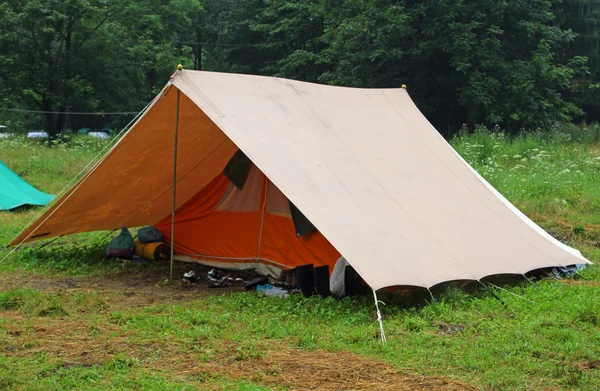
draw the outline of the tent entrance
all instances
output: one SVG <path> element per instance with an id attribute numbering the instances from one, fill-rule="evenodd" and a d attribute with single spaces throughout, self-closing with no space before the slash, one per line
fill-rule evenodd
<path id="1" fill-rule="evenodd" d="M 195 260 L 209 265 L 232 269 L 255 268 L 259 264 L 268 266 L 260 269 L 275 275 L 282 269 L 288 269 L 307 264 L 333 267 L 340 254 L 318 231 L 314 230 L 298 237 L 288 198 L 253 164 L 249 163 L 245 181 L 234 183 L 228 176 L 227 168 L 175 212 L 175 238 L 172 242 L 175 253 L 175 259 L 190 261 Z M 163 219 L 155 225 L 167 240 L 171 241 L 171 216 Z"/>

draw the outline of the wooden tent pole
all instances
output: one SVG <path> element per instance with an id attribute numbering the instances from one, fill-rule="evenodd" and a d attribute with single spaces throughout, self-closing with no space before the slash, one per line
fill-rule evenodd
<path id="1" fill-rule="evenodd" d="M 176 200 L 177 171 L 177 157 L 178 135 L 179 116 L 180 98 L 180 91 L 181 90 L 177 89 L 176 102 L 176 116 L 175 120 L 174 143 L 173 175 L 173 182 L 172 205 L 171 228 L 171 239 L 170 262 L 170 266 L 169 283 L 172 284 L 173 282 L 174 249 L 175 220 Z"/>

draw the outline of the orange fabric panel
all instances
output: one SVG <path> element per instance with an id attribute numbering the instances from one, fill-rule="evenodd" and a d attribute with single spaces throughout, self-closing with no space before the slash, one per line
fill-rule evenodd
<path id="1" fill-rule="evenodd" d="M 283 268 L 291 268 L 312 262 L 315 266 L 329 265 L 331 270 L 340 255 L 326 239 L 318 232 L 297 238 L 292 219 L 268 213 L 264 202 L 266 178 L 258 169 L 253 168 L 260 176 L 261 185 L 244 187 L 246 197 L 260 199 L 260 209 L 255 211 L 218 211 L 218 206 L 231 184 L 224 174 L 220 174 L 209 184 L 176 212 L 175 225 L 175 252 L 179 255 L 186 255 L 199 258 L 216 258 L 223 263 L 249 261 L 256 262 L 259 257 L 264 263 L 276 264 Z M 171 219 L 170 215 L 155 225 L 166 239 L 170 241 L 171 227 Z M 262 236 L 260 234 L 263 211 Z M 259 240 L 261 241 L 259 253 Z"/>
<path id="2" fill-rule="evenodd" d="M 329 272 L 331 273 L 335 264 L 340 255 L 338 251 L 317 231 L 297 238 L 293 222 L 291 218 L 266 213 L 265 216 L 261 246 L 261 258 L 284 264 L 292 268 L 298 266 L 312 263 L 316 266 L 330 265 Z"/>
<path id="3" fill-rule="evenodd" d="M 173 87 L 158 100 L 102 161 L 95 170 L 82 179 L 68 192 L 53 204 L 40 219 L 12 241 L 12 245 L 18 244 L 31 233 L 40 222 L 44 222 L 31 236 L 28 241 L 88 231 L 116 229 L 124 225 L 131 227 L 153 224 L 170 213 L 171 208 L 173 165 L 173 141 L 177 89 Z M 177 206 L 182 205 L 219 174 L 237 148 L 209 118 L 184 94 L 180 94 L 180 112 L 177 175 Z"/>
<path id="4" fill-rule="evenodd" d="M 175 250 L 177 254 L 193 256 L 201 256 L 235 258 L 256 258 L 258 253 L 258 245 L 260 232 L 261 214 L 261 209 L 251 212 L 216 211 L 217 206 L 231 182 L 223 174 L 219 174 L 214 180 L 176 212 L 175 227 Z M 166 240 L 170 241 L 171 229 L 171 217 L 170 215 L 154 226 L 161 231 Z"/>

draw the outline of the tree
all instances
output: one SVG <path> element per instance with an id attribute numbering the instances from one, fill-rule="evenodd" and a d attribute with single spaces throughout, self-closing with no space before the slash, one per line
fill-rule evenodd
<path id="1" fill-rule="evenodd" d="M 562 93 L 568 89 L 579 59 L 559 61 L 555 54 L 576 37 L 571 31 L 561 29 L 555 25 L 550 0 L 520 0 L 510 1 L 485 0 L 474 3 L 462 0 L 439 0 L 434 2 L 416 3 L 410 10 L 415 26 L 419 26 L 417 32 L 419 43 L 411 54 L 413 62 L 408 67 L 407 72 L 418 76 L 422 82 L 429 76 L 423 73 L 433 74 L 440 84 L 427 88 L 428 92 L 438 96 L 438 100 L 432 110 L 451 120 L 444 124 L 456 128 L 462 120 L 472 127 L 475 123 L 500 124 L 515 132 L 522 128 L 544 127 L 556 121 L 568 120 L 578 113 L 577 107 L 564 99 Z"/>
<path id="2" fill-rule="evenodd" d="M 49 0 L 9 0 L 0 7 L 0 21 L 2 35 L 0 61 L 6 70 L 0 77 L 5 94 L 22 107 L 36 108 L 45 112 L 45 127 L 52 139 L 65 129 L 69 112 L 75 108 L 84 111 L 111 110 L 118 111 L 137 110 L 145 105 L 162 87 L 179 62 L 190 64 L 191 47 L 181 43 L 183 37 L 187 37 L 193 28 L 193 14 L 202 10 L 199 0 L 146 0 L 141 2 L 122 0 Z"/>
<path id="3" fill-rule="evenodd" d="M 271 75 L 335 85 L 362 87 L 399 87 L 406 83 L 412 97 L 430 120 L 448 137 L 465 122 L 471 128 L 476 124 L 501 125 L 515 132 L 523 128 L 547 127 L 551 123 L 570 120 L 580 114 L 578 106 L 592 108 L 600 104 L 600 58 L 594 49 L 598 45 L 600 9 L 590 0 L 371 0 L 201 0 L 47 0 L 7 0 L 0 5 L 0 65 L 7 71 L 0 73 L 0 88 L 13 106 L 51 111 L 46 116 L 47 128 L 53 136 L 65 128 L 68 111 L 136 111 L 145 105 L 163 86 L 178 62 L 189 68 L 217 71 Z"/>
<path id="4" fill-rule="evenodd" d="M 412 96 L 430 119 L 441 129 L 458 129 L 463 122 L 473 127 L 476 123 L 501 124 L 514 131 L 523 127 L 532 128 L 570 119 L 579 112 L 578 107 L 564 98 L 576 72 L 584 66 L 585 58 L 571 56 L 564 58 L 557 56 L 575 37 L 574 32 L 555 26 L 551 0 L 518 0 L 512 1 L 484 0 L 476 2 L 461 0 L 412 1 L 374 0 L 328 0 L 298 1 L 268 0 L 253 25 L 254 30 L 263 33 L 262 43 L 257 46 L 267 60 L 263 73 L 346 86 L 371 87 L 398 87 L 403 83 L 408 84 Z"/>
<path id="5" fill-rule="evenodd" d="M 94 99 L 94 89 L 91 83 L 88 64 L 97 56 L 97 52 L 92 51 L 92 42 L 100 28 L 123 9 L 122 2 L 95 0 L 85 1 L 75 0 L 61 1 L 55 0 L 41 1 L 7 0 L 1 8 L 0 20 L 3 27 L 1 60 L 6 70 L 2 75 L 2 82 L 11 97 L 29 103 L 46 112 L 46 127 L 52 137 L 56 136 L 66 125 L 66 114 L 71 106 L 77 101 Z"/>
<path id="6" fill-rule="evenodd" d="M 586 112 L 586 120 L 600 121 L 600 2 L 593 0 L 565 0 L 554 4 L 554 11 L 558 26 L 564 29 L 569 29 L 577 34 L 576 38 L 559 54 L 564 60 L 575 56 L 581 56 L 588 59 L 587 64 L 580 67 L 573 79 L 569 98 Z"/>

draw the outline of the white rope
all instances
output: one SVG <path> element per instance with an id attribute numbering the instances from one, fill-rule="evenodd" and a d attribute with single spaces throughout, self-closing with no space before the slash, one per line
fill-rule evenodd
<path id="1" fill-rule="evenodd" d="M 510 291 L 499 286 L 497 286 L 489 282 L 488 283 L 488 284 L 495 288 L 503 291 L 528 302 L 532 303 L 534 302 L 524 297 L 514 293 Z"/>
<path id="2" fill-rule="evenodd" d="M 385 305 L 385 303 L 381 301 L 378 300 L 376 293 L 376 292 L 373 288 L 373 292 L 375 303 L 377 315 L 377 320 L 379 324 L 382 343 L 386 344 L 386 339 L 381 313 L 379 307 L 379 303 Z"/>
<path id="3" fill-rule="evenodd" d="M 101 159 L 97 161 L 89 171 L 88 174 L 92 172 L 97 168 L 122 140 L 119 136 L 130 129 L 131 125 L 135 123 L 146 111 L 151 106 L 161 97 L 165 89 L 169 87 L 171 83 L 168 83 L 154 99 L 145 106 L 143 110 L 136 115 L 105 147 L 88 162 L 84 168 L 70 180 L 56 196 L 56 199 L 66 191 L 72 184 L 99 156 L 103 155 Z M 16 246 L 4 257 L 0 260 L 0 264 L 4 261 L 20 248 L 24 242 L 30 238 L 37 230 L 42 225 L 66 202 L 85 181 L 85 179 L 75 187 L 71 193 L 51 213 Z M 54 206 L 50 205 L 37 214 L 15 237 L 15 238 L 22 234 L 32 223 L 38 219 L 48 210 Z M 105 153 L 106 149 L 112 145 L 114 143 L 108 152 Z"/>
<path id="4" fill-rule="evenodd" d="M 434 296 L 431 290 L 429 289 L 431 288 L 427 288 L 428 291 L 432 300 L 432 303 L 437 303 L 437 301 Z"/>

